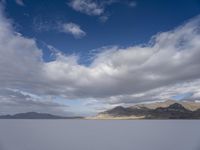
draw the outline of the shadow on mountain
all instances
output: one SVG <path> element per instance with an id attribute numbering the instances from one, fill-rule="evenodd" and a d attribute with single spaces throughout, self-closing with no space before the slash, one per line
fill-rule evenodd
<path id="1" fill-rule="evenodd" d="M 143 119 L 200 119 L 200 109 L 193 110 L 187 109 L 181 104 L 176 102 L 166 107 L 159 107 L 159 105 L 154 109 L 149 108 L 148 105 L 141 105 L 130 107 L 124 108 L 126 107 L 119 106 L 101 113 L 98 115 L 105 116 L 103 115 L 108 116 L 115 118 L 120 117 L 128 117 L 132 116 L 139 117 L 143 116 L 142 120 Z"/>

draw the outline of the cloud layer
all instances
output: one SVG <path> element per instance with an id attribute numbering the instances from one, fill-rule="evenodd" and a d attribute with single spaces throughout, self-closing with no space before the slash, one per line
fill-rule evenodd
<path id="1" fill-rule="evenodd" d="M 2 7 L 0 7 L 0 84 L 1 107 L 9 105 L 8 113 L 11 109 L 13 113 L 19 111 L 17 106 L 30 105 L 35 109 L 42 106 L 48 110 L 53 112 L 56 107 L 56 111 L 66 111 L 57 103 L 53 102 L 52 97 L 61 97 L 66 99 L 77 99 L 97 101 L 101 101 L 107 104 L 114 104 L 129 103 L 158 100 L 163 100 L 169 98 L 177 93 L 192 93 L 191 99 L 200 100 L 200 89 L 200 73 L 199 69 L 200 65 L 200 15 L 173 30 L 155 35 L 147 45 L 140 45 L 124 48 L 117 47 L 102 48 L 102 51 L 94 56 L 92 63 L 88 66 L 83 65 L 78 63 L 79 57 L 75 55 L 71 55 L 67 56 L 58 52 L 54 61 L 46 62 L 42 59 L 42 50 L 38 48 L 35 39 L 29 39 L 20 34 L 15 32 L 12 26 L 12 21 L 7 19 L 3 13 Z M 73 24 L 66 24 L 66 31 L 78 37 L 85 32 Z M 30 93 L 28 97 L 21 93 Z M 34 97 L 39 97 L 44 99 L 44 101 L 36 98 Z M 16 105 L 10 105 L 12 102 Z"/>

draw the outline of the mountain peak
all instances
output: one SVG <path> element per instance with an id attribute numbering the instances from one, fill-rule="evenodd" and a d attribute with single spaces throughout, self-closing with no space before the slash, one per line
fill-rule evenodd
<path id="1" fill-rule="evenodd" d="M 171 105 L 167 108 L 170 109 L 182 109 L 186 110 L 186 108 L 182 105 L 179 103 L 175 103 Z"/>

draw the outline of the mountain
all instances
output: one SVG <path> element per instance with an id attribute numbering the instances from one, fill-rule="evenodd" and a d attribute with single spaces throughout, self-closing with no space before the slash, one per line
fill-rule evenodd
<path id="1" fill-rule="evenodd" d="M 167 107 L 175 103 L 181 104 L 184 107 L 189 110 L 194 111 L 198 109 L 200 109 L 200 104 L 199 102 L 189 101 L 181 101 L 169 100 L 165 100 L 167 101 L 159 102 L 147 103 L 147 104 L 145 103 L 141 104 L 137 104 L 130 107 L 133 108 L 139 108 L 143 107 L 151 109 L 155 109 L 159 107 Z"/>
<path id="2" fill-rule="evenodd" d="M 148 119 L 192 119 L 196 118 L 194 116 L 194 112 L 185 108 L 184 106 L 178 103 L 175 103 L 167 107 L 163 108 L 164 107 L 156 108 L 155 110 L 151 110 L 149 114 L 145 117 Z"/>
<path id="3" fill-rule="evenodd" d="M 46 113 L 29 112 L 28 112 L 26 113 L 21 113 L 13 115 L 4 115 L 0 116 L 0 119 L 80 119 L 83 117 L 66 117 L 54 115 Z"/>
<path id="4" fill-rule="evenodd" d="M 100 113 L 96 116 L 90 119 L 200 119 L 200 107 L 199 103 L 193 102 L 179 102 L 171 100 L 167 100 L 169 101 L 162 102 L 158 102 L 147 104 L 139 104 L 129 107 L 125 107 L 119 106 L 109 110 Z"/>

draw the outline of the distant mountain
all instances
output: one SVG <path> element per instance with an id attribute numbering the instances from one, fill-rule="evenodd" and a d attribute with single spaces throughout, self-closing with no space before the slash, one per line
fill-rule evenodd
<path id="1" fill-rule="evenodd" d="M 79 119 L 83 117 L 67 117 L 54 115 L 46 113 L 29 112 L 28 112 L 26 113 L 21 113 L 13 115 L 4 115 L 0 116 L 0 119 Z"/>
<path id="2" fill-rule="evenodd" d="M 167 107 L 175 103 L 181 104 L 184 107 L 189 110 L 194 111 L 198 109 L 200 109 L 200 103 L 199 103 L 192 101 L 181 101 L 169 100 L 165 100 L 167 101 L 159 102 L 147 103 L 147 104 L 145 103 L 141 104 L 137 104 L 130 107 L 133 108 L 139 108 L 143 107 L 151 109 L 155 109 L 161 107 Z"/>
<path id="3" fill-rule="evenodd" d="M 198 118 L 194 115 L 196 111 L 192 111 L 187 109 L 180 104 L 179 103 L 175 103 L 169 106 L 164 108 L 160 107 L 161 108 L 156 108 L 155 110 L 151 110 L 149 114 L 145 117 L 147 118 L 152 119 L 199 119 L 200 117 L 200 113 L 198 117 Z"/>
<path id="4" fill-rule="evenodd" d="M 159 102 L 148 104 L 139 104 L 129 107 L 125 107 L 119 106 L 114 108 L 100 113 L 96 116 L 90 119 L 200 119 L 200 107 L 199 103 L 191 102 L 180 102 L 169 100 L 164 102 Z"/>

